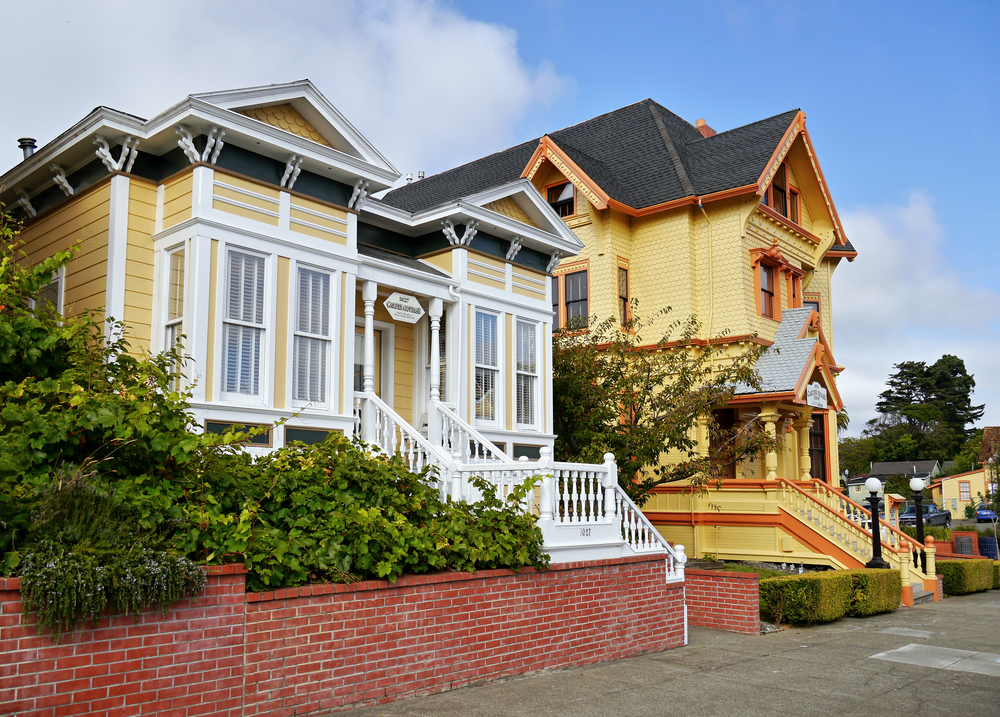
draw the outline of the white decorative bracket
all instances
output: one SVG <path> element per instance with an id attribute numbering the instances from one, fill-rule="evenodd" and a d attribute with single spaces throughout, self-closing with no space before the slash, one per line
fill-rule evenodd
<path id="1" fill-rule="evenodd" d="M 175 129 L 176 134 L 178 134 L 180 138 L 177 143 L 189 160 L 190 164 L 198 164 L 201 160 L 201 156 L 198 152 L 194 144 L 192 135 L 189 129 L 184 124 L 178 124 Z"/>
<path id="2" fill-rule="evenodd" d="M 506 253 L 506 260 L 512 261 L 519 252 L 522 246 L 522 237 L 515 237 Z"/>
<path id="3" fill-rule="evenodd" d="M 19 187 L 15 189 L 15 193 L 19 196 L 18 203 L 32 219 L 38 214 L 31 204 L 27 192 L 22 188 Z"/>
<path id="4" fill-rule="evenodd" d="M 348 204 L 348 208 L 360 211 L 367 199 L 368 193 L 369 181 L 360 178 L 355 184 L 351 199 Z"/>
<path id="5" fill-rule="evenodd" d="M 553 253 L 549 262 L 546 268 L 546 273 L 552 273 L 558 266 L 562 257 L 562 253 L 558 250 Z"/>
<path id="6" fill-rule="evenodd" d="M 221 129 L 217 126 L 213 126 L 208 136 L 205 148 L 200 157 L 202 162 L 207 161 L 214 165 L 224 145 L 223 138 L 225 135 L 225 130 Z"/>
<path id="7" fill-rule="evenodd" d="M 281 187 L 291 190 L 301 170 L 301 165 L 304 159 L 296 155 L 292 155 L 286 164 L 285 171 L 280 183 Z"/>
<path id="8" fill-rule="evenodd" d="M 55 182 L 62 190 L 67 197 L 73 196 L 74 190 L 66 178 L 66 174 L 64 169 L 60 164 L 52 163 L 49 169 L 55 174 L 53 178 Z"/>
<path id="9" fill-rule="evenodd" d="M 118 160 L 113 159 L 109 145 L 103 136 L 95 134 L 93 142 L 99 148 L 94 152 L 110 172 L 116 172 L 121 171 L 130 172 L 137 156 L 137 148 L 139 144 L 139 139 L 128 135 L 122 145 L 122 150 Z"/>
<path id="10" fill-rule="evenodd" d="M 465 225 L 465 229 L 462 238 L 458 237 L 453 224 L 451 220 L 443 220 L 442 224 L 444 228 L 443 232 L 451 246 L 469 246 L 472 240 L 477 233 L 478 221 L 472 221 Z"/>

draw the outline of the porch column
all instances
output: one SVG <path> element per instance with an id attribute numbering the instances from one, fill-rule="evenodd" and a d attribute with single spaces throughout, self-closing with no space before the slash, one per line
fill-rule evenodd
<path id="1" fill-rule="evenodd" d="M 764 422 L 765 431 L 770 440 L 776 440 L 776 424 L 781 418 L 780 414 L 773 412 L 771 413 L 761 413 L 759 416 L 760 420 Z M 777 480 L 777 455 L 776 448 L 773 448 L 766 453 L 765 461 L 766 473 L 766 480 Z"/>
<path id="2" fill-rule="evenodd" d="M 439 389 L 440 381 L 440 322 L 443 311 L 443 301 L 439 298 L 431 298 L 429 308 L 430 330 L 431 334 L 430 341 L 430 366 L 431 370 L 430 381 L 430 394 L 429 398 L 432 403 L 440 400 L 440 393 Z"/>
<path id="3" fill-rule="evenodd" d="M 440 399 L 440 322 L 443 311 L 443 301 L 439 298 L 431 298 L 429 304 L 430 336 L 430 387 L 429 402 L 427 410 L 428 432 L 428 438 L 434 446 L 442 445 L 441 422 L 436 406 Z"/>
<path id="4" fill-rule="evenodd" d="M 374 307 L 377 296 L 377 283 L 367 279 L 362 285 L 362 297 L 364 304 L 365 323 L 364 328 L 364 350 L 363 389 L 366 394 L 373 393 L 375 387 L 374 376 L 375 366 Z M 366 398 L 362 405 L 361 433 L 362 439 L 370 443 L 375 443 L 375 413 L 373 404 Z"/>
<path id="5" fill-rule="evenodd" d="M 809 450 L 810 446 L 809 432 L 812 421 L 811 414 L 803 418 L 798 420 L 792 425 L 798 434 L 800 474 L 800 480 L 805 481 L 811 480 L 811 462 Z"/>

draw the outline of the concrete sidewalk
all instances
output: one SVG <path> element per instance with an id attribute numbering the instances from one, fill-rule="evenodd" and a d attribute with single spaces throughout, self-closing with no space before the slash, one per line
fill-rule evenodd
<path id="1" fill-rule="evenodd" d="M 788 629 L 768 635 L 744 636 L 704 629 L 692 628 L 688 647 L 597 665 L 551 672 L 341 713 L 355 717 L 549 715 L 572 716 L 732 715 L 875 715 L 879 717 L 1000 716 L 1000 590 L 899 609 L 891 614 L 861 619 L 844 619 L 828 625 Z"/>

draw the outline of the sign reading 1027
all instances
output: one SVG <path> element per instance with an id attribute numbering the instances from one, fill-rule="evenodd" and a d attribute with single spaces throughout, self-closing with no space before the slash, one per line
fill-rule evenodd
<path id="1" fill-rule="evenodd" d="M 395 292 L 385 300 L 384 305 L 386 309 L 393 319 L 414 325 L 425 313 L 416 297 Z"/>

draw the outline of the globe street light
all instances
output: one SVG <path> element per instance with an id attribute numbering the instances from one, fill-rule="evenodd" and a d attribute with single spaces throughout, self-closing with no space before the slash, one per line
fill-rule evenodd
<path id="1" fill-rule="evenodd" d="M 919 544 L 923 545 L 924 541 L 924 531 L 922 505 L 922 491 L 925 487 L 922 479 L 915 477 L 910 480 L 909 486 L 913 494 L 915 504 L 916 516 L 916 539 Z M 926 553 L 921 549 L 919 555 L 921 570 L 926 571 Z"/>
<path id="2" fill-rule="evenodd" d="M 882 488 L 882 484 L 877 478 L 871 477 L 865 483 L 865 487 L 870 493 L 869 503 L 870 517 L 870 524 L 872 532 L 873 556 L 871 560 L 865 565 L 866 568 L 875 569 L 889 569 L 890 565 L 882 558 L 881 548 L 880 523 L 878 517 L 878 494 Z"/>

